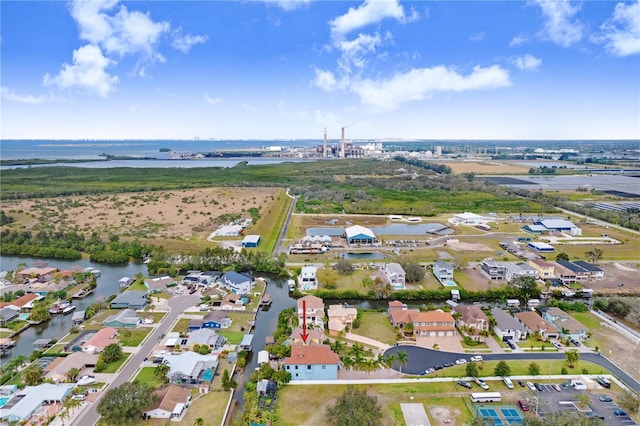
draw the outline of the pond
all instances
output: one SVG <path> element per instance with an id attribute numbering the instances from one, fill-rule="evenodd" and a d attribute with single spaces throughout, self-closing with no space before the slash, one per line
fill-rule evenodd
<path id="1" fill-rule="evenodd" d="M 340 257 L 344 259 L 362 259 L 366 260 L 383 259 L 387 257 L 383 253 L 363 252 L 348 252 L 346 253 L 340 253 Z"/>

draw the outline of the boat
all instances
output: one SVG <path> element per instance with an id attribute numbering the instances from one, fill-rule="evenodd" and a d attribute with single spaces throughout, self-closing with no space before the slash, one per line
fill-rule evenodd
<path id="1" fill-rule="evenodd" d="M 50 314 L 61 314 L 65 315 L 70 313 L 76 309 L 76 306 L 67 301 L 59 301 L 61 302 L 56 302 L 49 310 Z"/>
<path id="2" fill-rule="evenodd" d="M 118 281 L 119 285 L 120 288 L 125 289 L 129 287 L 132 284 L 133 280 L 132 278 L 128 277 L 124 276 L 126 277 L 123 277 Z"/>
<path id="3" fill-rule="evenodd" d="M 288 282 L 289 291 L 291 292 L 294 291 L 296 284 L 294 280 L 293 279 L 289 279 Z"/>
<path id="4" fill-rule="evenodd" d="M 72 296 L 72 299 L 83 299 L 87 297 L 91 294 L 92 294 L 94 290 L 92 289 L 87 288 L 83 288 L 77 293 Z"/>
<path id="5" fill-rule="evenodd" d="M 89 273 L 91 273 L 97 277 L 100 277 L 101 275 L 101 271 L 98 269 L 92 267 L 88 267 L 83 270 L 83 271 Z"/>

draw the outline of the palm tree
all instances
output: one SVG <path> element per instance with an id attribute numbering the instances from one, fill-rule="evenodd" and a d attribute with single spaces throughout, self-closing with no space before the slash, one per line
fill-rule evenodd
<path id="1" fill-rule="evenodd" d="M 72 367 L 74 368 L 69 369 L 69 370 L 66 375 L 68 380 L 70 383 L 74 383 L 76 380 L 80 372 L 78 368 Z"/>
<path id="2" fill-rule="evenodd" d="M 354 360 L 355 364 L 359 364 L 363 362 L 364 358 L 364 347 L 360 344 L 356 342 L 350 349 L 350 353 Z"/>
<path id="3" fill-rule="evenodd" d="M 392 368 L 393 365 L 396 360 L 397 359 L 395 355 L 391 354 L 386 354 L 388 355 L 382 355 L 380 358 L 380 362 L 387 368 Z"/>
<path id="4" fill-rule="evenodd" d="M 194 422 L 194 426 L 204 426 L 204 421 L 201 417 L 197 417 Z"/>
<path id="5" fill-rule="evenodd" d="M 409 361 L 407 352 L 403 350 L 399 351 L 396 355 L 396 359 L 399 365 L 399 372 L 402 373 L 402 366 L 406 366 Z"/>
<path id="6" fill-rule="evenodd" d="M 344 351 L 345 347 L 343 343 L 341 341 L 337 340 L 336 340 L 330 345 L 334 353 L 340 354 Z"/>

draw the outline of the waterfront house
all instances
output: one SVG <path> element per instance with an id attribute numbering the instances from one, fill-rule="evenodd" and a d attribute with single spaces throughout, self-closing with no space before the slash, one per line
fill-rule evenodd
<path id="1" fill-rule="evenodd" d="M 177 354 L 170 353 L 164 356 L 164 361 L 168 364 L 170 368 L 167 374 L 167 377 L 171 383 L 175 383 L 198 384 L 204 382 L 210 382 L 212 381 L 218 366 L 218 356 L 213 354 L 201 355 L 190 351 Z"/>
<path id="2" fill-rule="evenodd" d="M 19 281 L 34 279 L 42 280 L 48 277 L 52 277 L 54 273 L 58 272 L 58 269 L 53 267 L 29 267 L 16 272 L 16 276 Z"/>
<path id="3" fill-rule="evenodd" d="M 21 296 L 12 301 L 8 302 L 0 302 L 0 308 L 11 306 L 21 311 L 27 311 L 33 308 L 33 304 L 38 301 L 43 299 L 44 296 L 34 293 L 28 293 Z"/>
<path id="4" fill-rule="evenodd" d="M 539 278 L 543 280 L 550 278 L 554 278 L 555 274 L 555 264 L 538 259 L 529 259 L 529 265 L 535 269 L 537 273 Z"/>
<path id="5" fill-rule="evenodd" d="M 516 318 L 525 326 L 529 334 L 539 333 L 542 339 L 546 341 L 550 339 L 557 339 L 559 335 L 557 328 L 550 322 L 546 321 L 535 312 L 529 311 L 515 313 Z"/>
<path id="6" fill-rule="evenodd" d="M 550 307 L 548 308 L 542 308 L 541 311 L 543 319 L 553 324 L 560 334 L 564 339 L 569 338 L 577 341 L 587 339 L 589 330 L 587 327 L 575 319 L 570 315 L 557 307 Z"/>
<path id="7" fill-rule="evenodd" d="M 204 345 L 208 347 L 209 349 L 214 350 L 224 345 L 225 338 L 217 333 L 217 332 L 210 328 L 203 328 L 201 329 L 193 330 L 189 332 L 187 339 L 187 346 L 190 350 L 194 350 L 195 344 L 200 346 Z"/>
<path id="8" fill-rule="evenodd" d="M 254 283 L 252 278 L 241 274 L 234 271 L 227 271 L 220 279 L 220 284 L 228 289 L 234 293 L 241 294 L 246 294 L 250 293 Z"/>
<path id="9" fill-rule="evenodd" d="M 359 225 L 355 225 L 350 227 L 345 228 L 345 234 L 348 245 L 372 245 L 378 242 L 375 235 L 371 229 Z"/>
<path id="10" fill-rule="evenodd" d="M 452 337 L 456 335 L 455 320 L 450 313 L 439 310 L 434 311 L 420 312 L 417 314 L 412 315 L 413 329 L 414 336 L 419 337 Z"/>
<path id="11" fill-rule="evenodd" d="M 328 320 L 329 336 L 337 336 L 342 332 L 351 330 L 353 323 L 356 319 L 357 315 L 357 309 L 353 307 L 337 304 L 339 305 L 330 305 L 327 312 Z"/>
<path id="12" fill-rule="evenodd" d="M 501 262 L 505 269 L 504 274 L 504 279 L 508 282 L 512 281 L 514 278 L 522 276 L 523 277 L 532 277 L 537 280 L 538 275 L 536 270 L 527 263 L 521 262 L 516 263 L 514 262 Z"/>
<path id="13" fill-rule="evenodd" d="M 44 368 L 44 379 L 50 379 L 55 383 L 64 382 L 67 378 L 67 373 L 73 368 L 77 368 L 82 373 L 83 369 L 94 368 L 99 358 L 99 354 L 93 354 L 82 352 L 75 352 L 65 357 L 58 357 Z"/>
<path id="14" fill-rule="evenodd" d="M 388 283 L 392 286 L 394 290 L 402 290 L 406 288 L 406 273 L 402 267 L 399 263 L 389 263 L 384 266 L 382 271 Z"/>
<path id="15" fill-rule="evenodd" d="M 558 263 L 554 266 L 555 276 L 563 285 L 573 284 L 577 282 L 577 275 L 572 269 Z"/>
<path id="16" fill-rule="evenodd" d="M 154 391 L 153 396 L 154 403 L 145 409 L 143 416 L 147 418 L 168 419 L 179 419 L 184 413 L 188 404 L 191 399 L 191 390 L 175 385 L 168 385 Z"/>
<path id="17" fill-rule="evenodd" d="M 592 264 L 588 263 L 584 261 L 574 261 L 572 263 L 588 271 L 588 280 L 602 280 L 604 277 L 604 271 L 596 266 Z"/>
<path id="18" fill-rule="evenodd" d="M 291 347 L 291 356 L 284 359 L 285 370 L 291 374 L 291 381 L 306 380 L 337 380 L 337 374 L 339 366 L 339 358 L 338 354 L 334 353 L 328 345 L 295 345 Z"/>
<path id="19" fill-rule="evenodd" d="M 37 386 L 28 386 L 17 392 L 14 396 L 4 403 L 0 410 L 0 421 L 7 424 L 14 423 L 19 423 L 32 424 L 29 420 L 33 417 L 33 423 L 36 423 L 36 417 L 40 420 L 43 416 L 40 414 L 46 412 L 46 406 L 54 404 L 61 404 L 72 392 L 74 385 L 68 384 L 64 384 L 56 385 L 48 383 L 44 383 Z"/>
<path id="20" fill-rule="evenodd" d="M 226 328 L 230 326 L 233 321 L 227 317 L 227 312 L 220 310 L 215 310 L 209 312 L 201 318 L 196 319 L 192 319 L 189 324 L 189 330 L 194 330 L 202 328 L 211 328 L 215 329 Z"/>
<path id="21" fill-rule="evenodd" d="M 110 305 L 111 309 L 133 309 L 138 310 L 143 309 L 146 304 L 148 300 L 148 296 L 146 291 L 132 291 L 128 290 L 120 294 L 114 299 L 111 301 Z"/>
<path id="22" fill-rule="evenodd" d="M 151 277 L 144 280 L 144 284 L 148 292 L 153 293 L 158 293 L 163 291 L 170 285 L 176 285 L 177 281 L 173 278 L 167 275 L 164 276 L 156 277 L 151 278 Z"/>
<path id="23" fill-rule="evenodd" d="M 298 288 L 304 291 L 318 289 L 317 271 L 317 267 L 313 266 L 303 266 L 300 274 L 298 277 Z"/>
<path id="24" fill-rule="evenodd" d="M 307 295 L 297 300 L 297 307 L 298 323 L 301 327 L 305 321 L 303 317 L 306 315 L 306 322 L 307 328 L 318 328 L 324 330 L 324 304 L 321 298 L 311 295 Z M 305 315 L 303 315 L 303 305 L 306 310 Z"/>
<path id="25" fill-rule="evenodd" d="M 99 330 L 84 343 L 81 347 L 83 352 L 92 354 L 95 353 L 99 353 L 107 346 L 114 343 L 118 343 L 117 334 L 117 329 L 111 327 L 107 327 Z"/>
<path id="26" fill-rule="evenodd" d="M 514 317 L 500 308 L 495 307 L 490 310 L 495 321 L 495 325 L 493 329 L 494 333 L 502 340 L 524 340 L 527 336 L 527 329 Z"/>
<path id="27" fill-rule="evenodd" d="M 481 269 L 488 275 L 491 280 L 503 280 L 505 277 L 506 268 L 502 263 L 495 260 L 491 258 L 485 258 L 480 265 Z"/>
<path id="28" fill-rule="evenodd" d="M 445 284 L 445 285 L 453 280 L 453 274 L 454 270 L 453 266 L 447 262 L 441 260 L 437 260 L 433 266 L 433 273 L 440 283 Z"/>
<path id="29" fill-rule="evenodd" d="M 122 328 L 136 328 L 141 321 L 141 319 L 134 310 L 130 309 L 124 309 L 116 314 L 108 316 L 103 322 L 103 326 L 107 327 Z"/>
<path id="30" fill-rule="evenodd" d="M 460 314 L 456 322 L 459 328 L 467 327 L 466 334 L 477 340 L 483 340 L 483 337 L 479 335 L 480 331 L 489 331 L 489 320 L 487 316 L 480 307 L 473 305 L 458 305 L 453 307 L 453 311 Z"/>
<path id="31" fill-rule="evenodd" d="M 13 306 L 6 306 L 1 308 L 0 309 L 0 326 L 5 326 L 5 325 L 18 317 L 20 313 L 20 309 Z"/>
<path id="32" fill-rule="evenodd" d="M 306 342 L 303 341 L 302 336 L 302 328 L 294 328 L 291 333 L 290 337 L 290 341 L 291 345 L 298 344 L 312 344 L 310 343 L 318 344 L 322 344 L 326 337 L 323 331 L 324 330 L 316 329 L 307 330 L 307 338 Z"/>
<path id="33" fill-rule="evenodd" d="M 233 293 L 228 293 L 230 294 L 225 295 L 222 300 L 220 304 L 219 309 L 225 310 L 238 311 L 243 311 L 247 309 L 244 302 L 245 298 L 241 297 L 241 295 Z"/>

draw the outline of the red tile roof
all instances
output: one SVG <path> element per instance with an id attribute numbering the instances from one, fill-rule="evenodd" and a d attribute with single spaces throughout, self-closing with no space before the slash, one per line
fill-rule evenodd
<path id="1" fill-rule="evenodd" d="M 338 364 L 339 360 L 338 354 L 332 352 L 330 347 L 326 345 L 313 345 L 309 346 L 303 345 L 296 345 L 291 347 L 291 356 L 286 358 L 285 359 L 285 365 L 327 365 Z"/>
<path id="2" fill-rule="evenodd" d="M 322 299 L 312 295 L 308 295 L 301 298 L 297 300 L 297 306 L 298 310 L 302 310 L 303 303 L 301 302 L 306 301 L 306 310 L 324 310 L 324 304 Z"/>
<path id="3" fill-rule="evenodd" d="M 0 308 L 11 305 L 22 308 L 23 307 L 28 303 L 38 298 L 39 297 L 38 295 L 33 293 L 29 293 L 22 296 L 10 302 L 4 302 L 0 303 Z"/>
<path id="4" fill-rule="evenodd" d="M 118 339 L 114 337 L 117 331 L 114 327 L 106 327 L 101 329 L 85 343 L 81 346 L 85 347 L 92 346 L 102 349 L 109 345 L 113 343 L 117 343 Z"/>

